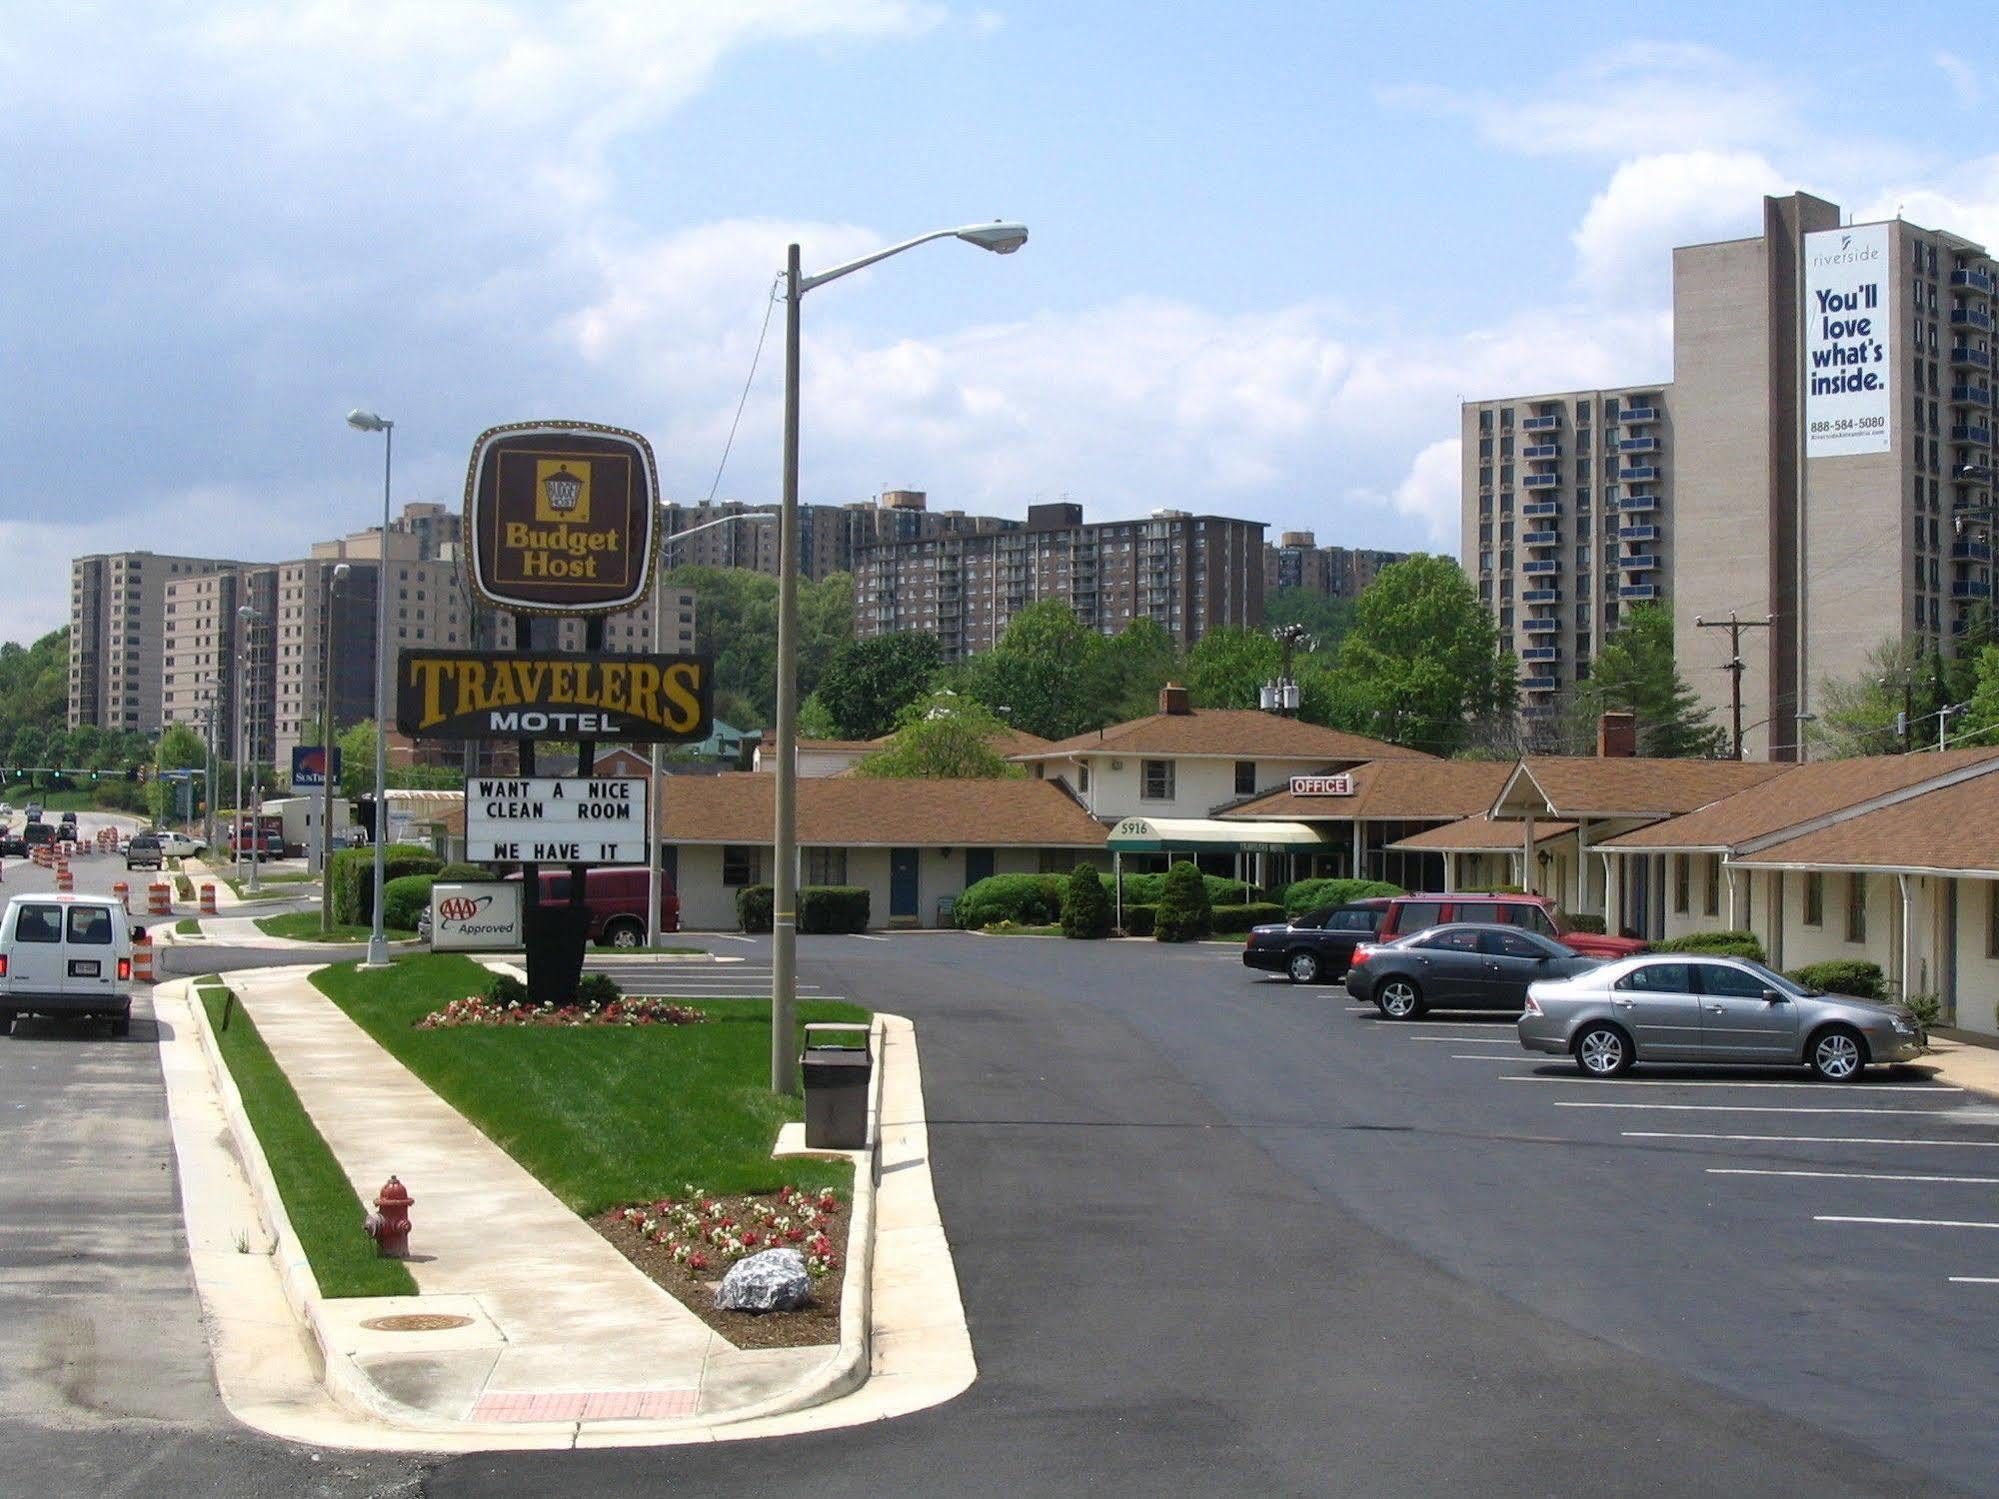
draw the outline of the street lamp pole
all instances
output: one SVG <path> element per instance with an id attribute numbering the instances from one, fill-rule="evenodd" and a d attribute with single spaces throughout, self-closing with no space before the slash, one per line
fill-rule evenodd
<path id="1" fill-rule="evenodd" d="M 332 930 L 332 814 L 334 789 L 334 683 L 333 679 L 335 620 L 335 611 L 341 587 L 351 572 L 350 565 L 342 561 L 332 569 L 328 580 L 326 613 L 323 625 L 324 641 L 322 681 L 321 742 L 322 766 L 322 802 L 318 842 L 321 882 L 321 930 L 324 935 Z"/>
<path id="2" fill-rule="evenodd" d="M 772 932 L 771 1083 L 774 1093 L 791 1094 L 798 1092 L 797 1068 L 792 1053 L 796 1022 L 796 705 L 800 300 L 805 292 L 931 240 L 954 237 L 996 253 L 1011 254 L 1027 241 L 1029 231 L 1023 223 L 999 222 L 931 231 L 809 277 L 801 274 L 799 245 L 788 246 L 785 274 L 786 317 L 782 486 L 778 567 L 779 597 L 777 646 L 775 806 Z"/>
<path id="3" fill-rule="evenodd" d="M 372 913 L 371 935 L 364 968 L 384 968 L 389 962 L 384 924 L 384 895 L 388 817 L 386 801 L 386 738 L 388 662 L 388 561 L 394 421 L 358 408 L 350 412 L 345 420 L 358 431 L 381 431 L 384 435 L 383 517 L 378 558 L 375 680 L 374 687 L 375 747 Z"/>

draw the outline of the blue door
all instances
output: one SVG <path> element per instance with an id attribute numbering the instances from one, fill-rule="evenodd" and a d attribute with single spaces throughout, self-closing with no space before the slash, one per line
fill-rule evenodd
<path id="1" fill-rule="evenodd" d="M 911 848 L 900 848 L 891 850 L 890 916 L 914 918 L 918 916 L 918 850 Z"/>
<path id="2" fill-rule="evenodd" d="M 990 848 L 968 848 L 966 852 L 965 881 L 967 887 L 993 875 L 995 868 L 995 851 Z"/>

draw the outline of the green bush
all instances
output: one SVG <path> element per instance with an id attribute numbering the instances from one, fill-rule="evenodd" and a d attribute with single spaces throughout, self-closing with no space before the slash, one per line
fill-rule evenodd
<path id="1" fill-rule="evenodd" d="M 1762 942 L 1753 933 L 1745 931 L 1716 931 L 1692 933 L 1653 944 L 1654 952 L 1685 952 L 1732 956 L 1763 962 L 1768 958 Z"/>
<path id="2" fill-rule="evenodd" d="M 1157 911 L 1157 906 L 1152 904 L 1126 904 L 1123 909 L 1122 931 L 1129 937 L 1148 937 L 1154 934 Z"/>
<path id="3" fill-rule="evenodd" d="M 999 874 L 977 881 L 956 899 L 953 916 L 955 924 L 966 930 L 980 930 L 1003 921 L 1029 926 L 1051 925 L 1059 921 L 1065 880 L 1062 876 L 1031 874 Z"/>
<path id="4" fill-rule="evenodd" d="M 1604 917 L 1595 914 L 1574 912 L 1558 912 L 1555 918 L 1558 930 L 1565 932 L 1604 934 L 1607 930 Z"/>
<path id="5" fill-rule="evenodd" d="M 738 925 L 744 933 L 770 933 L 773 927 L 774 892 L 772 886 L 765 884 L 745 886 L 738 893 L 736 902 Z"/>
<path id="6" fill-rule="evenodd" d="M 597 1009 L 609 1004 L 621 997 L 622 992 L 618 984 L 606 973 L 584 973 L 579 981 L 576 994 L 576 1002 L 585 1008 Z"/>
<path id="7" fill-rule="evenodd" d="M 510 974 L 492 973 L 486 983 L 485 998 L 495 1005 L 512 1006 L 526 1005 L 529 1001 L 529 992 L 524 982 Z"/>
<path id="8" fill-rule="evenodd" d="M 432 887 L 436 877 L 428 874 L 403 875 L 388 881 L 384 887 L 384 927 L 407 931 L 415 929 L 421 916 L 428 912 Z"/>
<path id="9" fill-rule="evenodd" d="M 1511 884 L 1496 884 L 1481 886 L 1465 887 L 1461 893 L 1470 894 L 1522 895 L 1527 893 L 1524 887 Z"/>
<path id="10" fill-rule="evenodd" d="M 1166 875 L 1154 925 L 1154 940 L 1166 942 L 1198 941 L 1209 934 L 1212 924 L 1212 908 L 1206 885 L 1195 865 L 1187 863 L 1175 865 Z"/>
<path id="11" fill-rule="evenodd" d="M 336 924 L 361 925 L 372 923 L 373 913 L 373 848 L 335 850 L 331 867 L 333 879 L 333 918 Z M 409 875 L 435 875 L 443 866 L 443 861 L 426 848 L 414 845 L 392 845 L 384 850 L 385 868 L 385 900 L 387 882 Z"/>
<path id="12" fill-rule="evenodd" d="M 1292 917 L 1325 907 L 1368 898 L 1400 895 L 1404 893 L 1401 887 L 1386 882 L 1360 879 L 1330 878 L 1311 878 L 1295 882 L 1283 892 L 1282 903 L 1285 917 Z"/>
<path id="13" fill-rule="evenodd" d="M 1247 933 L 1252 926 L 1281 923 L 1285 918 L 1284 908 L 1277 903 L 1262 902 L 1243 904 L 1217 904 L 1212 909 L 1211 930 L 1216 935 L 1234 935 Z"/>
<path id="14" fill-rule="evenodd" d="M 1788 977 L 1802 984 L 1836 994 L 1880 1000 L 1888 998 L 1886 976 L 1880 966 L 1867 961 L 1844 959 L 1810 964 L 1787 972 Z"/>
<path id="15" fill-rule="evenodd" d="M 1939 1024 L 1942 1018 L 1942 998 L 1934 992 L 1923 992 L 1905 996 L 1903 1002 L 1926 1032 Z"/>
<path id="16" fill-rule="evenodd" d="M 806 886 L 798 892 L 798 930 L 803 933 L 857 933 L 866 931 L 870 920 L 870 897 L 867 889 L 856 887 Z"/>
<path id="17" fill-rule="evenodd" d="M 1123 899 L 1128 904 L 1158 904 L 1162 898 L 1166 873 L 1127 873 L 1123 875 Z M 1244 882 L 1219 876 L 1203 874 L 1201 878 L 1211 905 L 1219 903 L 1241 903 L 1250 899 L 1250 889 Z"/>
<path id="18" fill-rule="evenodd" d="M 1061 923 L 1064 936 L 1073 939 L 1101 939 L 1107 937 L 1111 929 L 1113 913 L 1100 873 L 1090 864 L 1077 864 L 1066 883 L 1061 908 Z"/>
<path id="19" fill-rule="evenodd" d="M 441 881 L 454 883 L 492 881 L 501 877 L 486 865 L 457 862 L 444 864 L 435 875 Z"/>

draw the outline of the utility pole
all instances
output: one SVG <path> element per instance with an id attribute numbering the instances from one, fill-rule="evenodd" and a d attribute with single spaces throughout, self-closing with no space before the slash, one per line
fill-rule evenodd
<path id="1" fill-rule="evenodd" d="M 1721 669 L 1730 673 L 1731 681 L 1732 758 L 1739 761 L 1743 758 L 1742 677 L 1746 667 L 1741 654 L 1742 631 L 1770 627 L 1774 621 L 1774 615 L 1767 615 L 1760 620 L 1741 620 L 1733 609 L 1727 620 L 1708 621 L 1697 615 L 1695 623 L 1698 628 L 1727 629 L 1730 633 L 1730 658 Z"/>

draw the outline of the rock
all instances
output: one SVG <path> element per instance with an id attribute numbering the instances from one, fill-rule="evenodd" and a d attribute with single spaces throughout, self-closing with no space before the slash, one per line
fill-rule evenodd
<path id="1" fill-rule="evenodd" d="M 803 1256 L 791 1248 L 777 1248 L 750 1255 L 729 1268 L 715 1294 L 716 1308 L 757 1312 L 795 1310 L 807 1304 L 811 1297 L 810 1279 Z"/>

